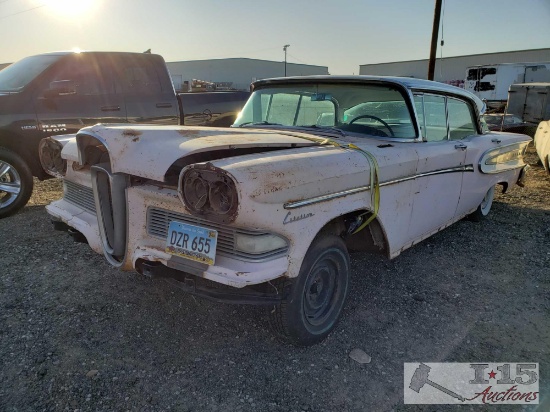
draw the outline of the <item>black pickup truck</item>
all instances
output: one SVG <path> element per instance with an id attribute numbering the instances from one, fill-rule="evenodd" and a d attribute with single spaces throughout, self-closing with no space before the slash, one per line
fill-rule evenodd
<path id="1" fill-rule="evenodd" d="M 48 136 L 75 133 L 83 127 L 100 123 L 122 123 L 230 126 L 249 96 L 248 92 L 176 93 L 163 57 L 154 54 L 115 52 L 58 52 L 27 57 L 0 71 L 0 219 L 13 214 L 25 205 L 32 193 L 34 176 L 41 180 L 49 177 L 42 169 L 38 155 L 38 147 L 41 139 Z"/>

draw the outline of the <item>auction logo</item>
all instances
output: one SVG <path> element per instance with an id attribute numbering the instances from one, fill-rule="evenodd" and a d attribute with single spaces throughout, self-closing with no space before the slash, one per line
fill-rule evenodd
<path id="1" fill-rule="evenodd" d="M 404 404 L 539 404 L 539 363 L 404 363 Z"/>

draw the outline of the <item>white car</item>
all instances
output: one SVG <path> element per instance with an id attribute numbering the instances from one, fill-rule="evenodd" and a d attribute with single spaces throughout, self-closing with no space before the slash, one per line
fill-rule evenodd
<path id="1" fill-rule="evenodd" d="M 336 326 L 348 294 L 350 266 L 348 250 L 372 250 L 395 259 L 401 252 L 467 215 L 479 220 L 489 213 L 496 184 L 505 190 L 522 180 L 525 163 L 522 156 L 531 138 L 523 135 L 483 132 L 480 117 L 484 109 L 482 102 L 467 91 L 439 83 L 407 78 L 314 76 L 262 80 L 254 83 L 251 96 L 232 129 L 149 126 L 98 126 L 82 129 L 75 137 L 59 141 L 52 137 L 42 143 L 43 166 L 52 174 L 64 176 L 64 197 L 46 207 L 58 228 L 69 228 L 75 239 L 84 240 L 114 266 L 156 277 L 165 277 L 189 292 L 219 301 L 267 305 L 277 334 L 300 346 L 320 342 Z"/>
<path id="2" fill-rule="evenodd" d="M 550 174 L 550 120 L 540 122 L 537 128 L 534 138 L 534 143 L 537 153 L 542 164 L 545 170 Z"/>

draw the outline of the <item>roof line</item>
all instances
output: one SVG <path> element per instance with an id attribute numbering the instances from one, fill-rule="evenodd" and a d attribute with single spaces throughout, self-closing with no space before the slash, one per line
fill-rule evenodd
<path id="1" fill-rule="evenodd" d="M 232 58 L 222 58 L 204 59 L 172 61 L 166 63 L 176 63 L 199 62 L 210 61 L 227 60 L 249 60 L 266 62 L 271 63 L 279 63 L 284 64 L 284 61 L 277 61 L 261 59 L 250 58 L 242 57 L 236 57 Z M 316 67 L 327 68 L 328 71 L 328 66 L 323 66 L 307 64 L 299 63 L 292 63 L 287 61 L 287 65 L 294 65 L 305 66 Z"/>
<path id="2" fill-rule="evenodd" d="M 545 50 L 550 52 L 550 48 L 540 48 L 536 49 L 516 50 L 498 52 L 484 53 L 471 54 L 465 55 L 447 56 L 443 58 L 439 58 L 436 60 L 444 60 L 454 58 L 456 58 L 482 56 L 510 53 L 525 52 L 541 51 L 545 51 Z M 425 61 L 429 61 L 428 57 L 423 59 L 406 60 L 386 62 L 372 63 L 361 64 L 360 66 L 379 65 L 385 64 L 406 63 L 418 62 Z"/>

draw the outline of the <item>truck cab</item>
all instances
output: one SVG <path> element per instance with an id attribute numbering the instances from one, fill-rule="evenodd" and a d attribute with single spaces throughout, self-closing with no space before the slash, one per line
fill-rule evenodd
<path id="1" fill-rule="evenodd" d="M 114 52 L 57 52 L 28 57 L 9 66 L 0 72 L 0 218 L 13 214 L 26 204 L 32 192 L 33 176 L 42 179 L 47 177 L 40 164 L 38 156 L 38 145 L 42 138 L 52 135 L 75 133 L 83 127 L 101 123 L 121 123 L 178 124 L 180 117 L 178 101 L 164 61 L 161 56 L 153 54 Z"/>

